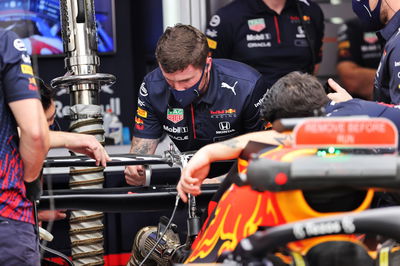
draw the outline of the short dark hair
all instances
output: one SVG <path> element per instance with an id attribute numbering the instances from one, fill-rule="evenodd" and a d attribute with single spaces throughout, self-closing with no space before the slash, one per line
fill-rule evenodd
<path id="1" fill-rule="evenodd" d="M 158 41 L 155 55 L 156 55 L 157 60 L 163 70 L 168 73 L 173 73 L 179 70 L 182 70 L 191 65 L 197 68 L 201 68 L 205 65 L 207 56 L 209 52 L 209 49 L 206 36 L 200 31 L 193 26 L 180 24 L 177 24 L 173 27 L 168 27 Z"/>
<path id="2" fill-rule="evenodd" d="M 315 77 L 308 74 L 304 74 L 299 72 L 291 72 L 278 80 L 264 95 L 260 109 L 261 116 L 265 121 L 273 122 L 277 119 L 285 118 L 304 117 L 312 116 L 330 101 L 329 100 L 322 85 Z"/>
<path id="3" fill-rule="evenodd" d="M 37 84 L 39 87 L 39 91 L 40 93 L 42 106 L 45 111 L 51 106 L 52 102 L 54 99 L 54 91 L 51 86 L 50 86 L 44 82 L 41 78 L 37 77 L 35 77 Z"/>

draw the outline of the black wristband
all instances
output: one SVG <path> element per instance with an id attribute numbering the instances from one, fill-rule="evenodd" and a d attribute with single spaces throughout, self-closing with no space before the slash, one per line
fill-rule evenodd
<path id="1" fill-rule="evenodd" d="M 33 202 L 40 199 L 40 197 L 42 194 L 42 184 L 40 176 L 33 181 L 31 182 L 24 182 L 26 189 L 26 195 L 29 200 Z"/>

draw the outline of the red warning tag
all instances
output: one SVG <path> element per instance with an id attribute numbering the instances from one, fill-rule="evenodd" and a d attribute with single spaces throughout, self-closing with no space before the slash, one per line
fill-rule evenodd
<path id="1" fill-rule="evenodd" d="M 295 127 L 293 132 L 294 136 L 294 147 L 312 147 L 314 148 L 334 146 L 338 147 L 357 148 L 397 148 L 398 144 L 398 134 L 396 126 L 390 120 L 383 118 L 362 118 L 345 117 L 341 118 L 314 118 L 305 120 Z"/>

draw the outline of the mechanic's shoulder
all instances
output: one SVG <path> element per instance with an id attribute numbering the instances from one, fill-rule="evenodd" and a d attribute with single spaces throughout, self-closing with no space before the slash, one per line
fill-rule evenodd
<path id="1" fill-rule="evenodd" d="M 235 79 L 239 79 L 251 82 L 257 82 L 261 75 L 257 70 L 250 66 L 241 62 L 236 61 L 228 59 L 214 59 L 213 61 L 217 68 L 217 70 L 221 76 L 227 77 L 229 76 Z"/>
<path id="2" fill-rule="evenodd" d="M 19 39 L 19 36 L 14 32 L 13 31 L 4 29 L 5 28 L 0 28 L 0 40 L 1 38 L 2 42 L 4 42 L 8 40 L 8 41 L 12 41 L 16 39 Z"/>
<path id="3" fill-rule="evenodd" d="M 388 53 L 392 51 L 394 52 L 396 56 L 399 56 L 400 54 L 400 45 L 398 45 L 400 42 L 400 29 L 398 33 L 397 33 L 391 38 L 386 47 L 387 51 L 386 52 Z"/>
<path id="4" fill-rule="evenodd" d="M 240 23 L 241 19 L 237 19 L 246 16 L 252 13 L 251 9 L 248 4 L 248 3 L 245 2 L 248 0 L 236 0 L 218 9 L 211 19 L 212 22 L 213 18 L 215 21 L 215 17 L 219 18 L 220 23 L 229 24 L 236 24 Z"/>
<path id="5" fill-rule="evenodd" d="M 159 67 L 156 68 L 147 74 L 146 75 L 144 78 L 144 82 L 149 84 L 161 82 L 165 82 L 165 79 Z"/>
<path id="6" fill-rule="evenodd" d="M 9 31 L 5 30 L 4 28 L 0 28 L 0 38 L 4 38 Z"/>
<path id="7" fill-rule="evenodd" d="M 167 84 L 163 75 L 159 67 L 157 67 L 157 68 L 150 72 L 144 77 L 142 86 L 144 86 L 150 95 L 151 94 L 156 94 L 166 89 L 166 84 Z"/>

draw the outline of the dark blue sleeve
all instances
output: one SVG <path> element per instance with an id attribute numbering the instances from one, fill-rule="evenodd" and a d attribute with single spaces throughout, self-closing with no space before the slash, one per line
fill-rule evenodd
<path id="1" fill-rule="evenodd" d="M 37 85 L 33 75 L 33 70 L 31 64 L 31 60 L 27 52 L 27 50 L 22 40 L 18 38 L 16 34 L 10 31 L 7 31 L 0 35 L 0 54 L 1 60 L 0 64 L 2 77 L 2 85 L 7 103 L 20 100 L 32 98 L 40 98 Z"/>
<path id="2" fill-rule="evenodd" d="M 151 139 L 157 139 L 161 137 L 163 132 L 161 128 L 162 124 L 157 117 L 154 111 L 151 103 L 150 96 L 146 87 L 146 78 L 145 81 L 141 84 L 139 92 L 137 107 L 135 118 L 135 124 L 133 132 L 133 136 L 140 138 Z"/>
<path id="3" fill-rule="evenodd" d="M 337 62 L 348 61 L 354 62 L 359 65 L 361 64 L 361 40 L 358 38 L 361 38 L 360 32 L 362 32 L 362 28 L 358 27 L 358 25 L 354 23 L 346 23 L 341 26 L 338 31 L 338 51 Z"/>
<path id="4" fill-rule="evenodd" d="M 258 131 L 263 129 L 263 123 L 260 116 L 260 107 L 263 96 L 267 89 L 266 83 L 264 79 L 260 77 L 252 91 L 252 93 L 249 97 L 245 102 L 243 110 L 244 116 L 243 114 L 244 120 L 244 127 L 245 133 L 249 132 Z"/>
<path id="5" fill-rule="evenodd" d="M 232 47 L 234 43 L 234 38 L 235 32 L 233 32 L 233 25 L 231 24 L 229 16 L 223 11 L 219 10 L 216 14 L 212 16 L 207 26 L 205 33 L 207 37 L 209 47 L 212 53 L 212 57 L 217 58 L 231 58 L 231 53 Z M 237 17 L 240 14 L 236 14 Z"/>
<path id="6" fill-rule="evenodd" d="M 384 104 L 355 98 L 351 100 L 333 105 L 328 106 L 327 109 L 330 113 L 329 116 L 348 116 L 365 115 L 371 117 L 383 117 L 389 119 L 397 125 L 400 125 L 400 109 L 391 105 Z"/>
<path id="7" fill-rule="evenodd" d="M 392 103 L 399 104 L 400 102 L 400 65 L 400 36 L 396 36 L 396 42 L 394 42 L 391 51 L 387 53 L 388 58 L 387 63 L 389 69 L 388 72 L 390 77 L 389 84 L 390 91 L 395 92 L 397 92 L 392 95 L 396 95 L 397 99 L 392 99 Z"/>
<path id="8" fill-rule="evenodd" d="M 395 107 L 386 107 L 384 111 L 380 116 L 388 119 L 392 121 L 396 126 L 399 132 L 400 132 L 400 109 L 399 109 Z"/>

